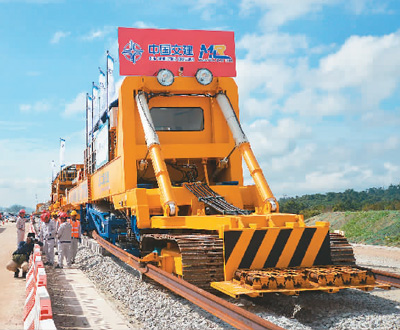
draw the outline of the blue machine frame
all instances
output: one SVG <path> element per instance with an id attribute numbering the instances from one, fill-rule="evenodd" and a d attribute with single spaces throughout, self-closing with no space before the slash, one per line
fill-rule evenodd
<path id="1" fill-rule="evenodd" d="M 94 209 L 91 204 L 86 204 L 86 217 L 82 217 L 81 213 L 81 219 L 86 218 L 87 222 L 84 224 L 82 226 L 83 231 L 88 231 L 96 229 L 99 235 L 103 238 L 115 244 L 118 236 L 122 236 L 127 235 L 126 229 L 126 220 L 118 218 L 108 212 L 100 212 Z M 81 208 L 81 212 L 83 211 Z"/>

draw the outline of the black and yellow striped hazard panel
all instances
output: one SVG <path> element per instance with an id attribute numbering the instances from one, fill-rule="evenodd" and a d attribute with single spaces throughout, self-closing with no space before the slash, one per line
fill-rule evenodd
<path id="1" fill-rule="evenodd" d="M 327 265 L 332 264 L 330 254 L 329 227 L 296 227 L 294 228 L 279 228 L 257 229 L 250 229 L 226 231 L 224 234 L 225 254 L 225 268 L 226 280 L 230 280 L 236 269 L 260 269 L 274 267 L 280 268 L 289 267 L 309 267 L 315 265 Z"/>

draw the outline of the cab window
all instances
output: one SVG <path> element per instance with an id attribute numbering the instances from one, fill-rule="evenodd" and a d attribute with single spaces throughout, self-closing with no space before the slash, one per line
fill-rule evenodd
<path id="1" fill-rule="evenodd" d="M 150 109 L 151 114 L 155 127 L 156 131 L 202 131 L 204 128 L 204 117 L 202 108 L 198 107 L 154 107 Z"/>

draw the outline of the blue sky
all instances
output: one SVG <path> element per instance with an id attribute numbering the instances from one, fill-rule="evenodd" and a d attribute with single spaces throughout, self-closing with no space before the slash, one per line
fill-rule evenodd
<path id="1" fill-rule="evenodd" d="M 85 117 L 84 95 L 91 90 L 91 83 L 98 80 L 98 66 L 105 68 L 105 54 L 108 49 L 117 58 L 117 27 L 224 30 L 235 31 L 237 73 L 242 123 L 273 192 L 278 197 L 351 189 L 360 190 L 400 183 L 400 2 L 396 0 L 191 0 L 170 1 L 98 0 L 0 0 L 0 60 L 2 64 L 0 92 L 0 206 L 9 206 L 16 203 L 32 207 L 37 203 L 49 199 L 52 160 L 58 161 L 60 136 L 66 140 L 65 160 L 67 164 L 83 160 Z M 117 83 L 121 82 L 117 66 L 114 77 Z"/>

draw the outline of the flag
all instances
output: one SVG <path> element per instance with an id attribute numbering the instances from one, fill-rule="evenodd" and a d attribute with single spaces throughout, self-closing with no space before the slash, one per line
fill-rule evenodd
<path id="1" fill-rule="evenodd" d="M 114 60 L 112 56 L 107 52 L 107 97 L 108 103 L 107 107 L 116 99 L 115 92 L 115 86 L 113 74 L 114 68 Z"/>
<path id="2" fill-rule="evenodd" d="M 92 89 L 93 111 L 93 126 L 96 126 L 97 121 L 98 123 L 100 113 L 99 104 L 99 87 L 97 86 L 93 83 Z"/>
<path id="3" fill-rule="evenodd" d="M 93 101 L 92 97 L 88 94 L 87 95 L 87 135 L 88 133 L 87 141 L 89 145 L 91 143 L 91 139 L 93 127 L 92 115 L 92 105 Z"/>
<path id="4" fill-rule="evenodd" d="M 59 153 L 60 161 L 60 172 L 65 166 L 64 161 L 65 145 L 65 139 L 60 138 L 60 155 Z"/>
<path id="5" fill-rule="evenodd" d="M 99 66 L 100 75 L 99 73 L 99 107 L 100 109 L 99 114 L 100 118 L 104 112 L 107 108 L 107 101 L 106 82 L 106 76 L 105 74 Z"/>
<path id="6" fill-rule="evenodd" d="M 54 181 L 56 174 L 56 165 L 54 160 L 53 159 L 51 163 L 52 177 L 52 182 Z"/>

